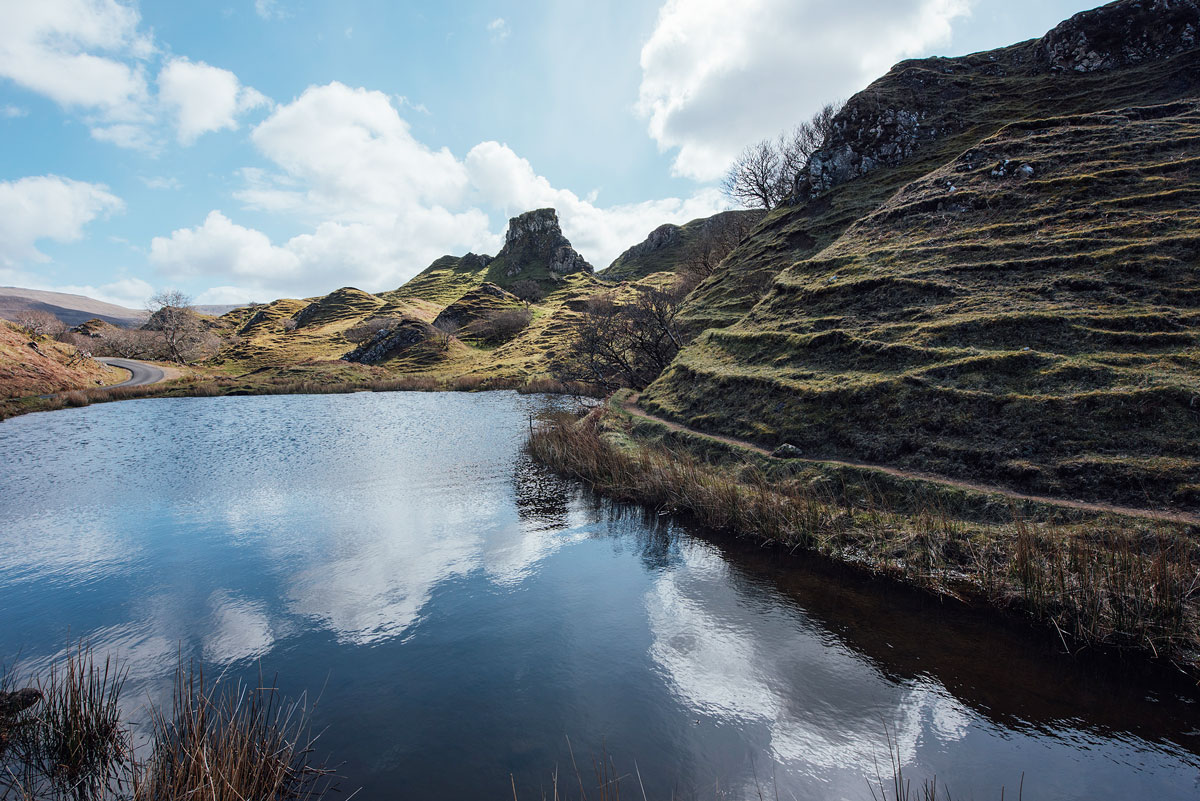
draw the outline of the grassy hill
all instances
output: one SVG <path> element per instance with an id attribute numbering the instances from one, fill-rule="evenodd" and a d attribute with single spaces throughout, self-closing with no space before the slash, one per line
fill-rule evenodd
<path id="1" fill-rule="evenodd" d="M 655 228 L 645 240 L 629 248 L 614 260 L 599 276 L 610 281 L 635 280 L 660 272 L 675 272 L 685 265 L 697 250 L 703 247 L 705 235 L 718 234 L 727 227 L 740 231 L 751 227 L 761 220 L 765 213 L 760 210 L 735 210 L 723 212 L 706 218 L 699 218 L 682 225 L 667 223 Z"/>
<path id="2" fill-rule="evenodd" d="M 23 329 L 5 320 L 0 320 L 0 399 L 14 398 L 89 388 L 116 383 L 129 376 L 126 371 L 108 367 L 89 358 L 80 358 L 76 347 L 44 336 L 31 336 Z"/>
<path id="3" fill-rule="evenodd" d="M 796 204 L 775 211 L 690 298 L 688 315 L 707 330 L 643 396 L 643 407 L 698 428 L 747 438 L 767 446 L 791 442 L 808 456 L 867 460 L 1080 498 L 1193 508 L 1200 506 L 1200 350 L 1200 254 L 1197 221 L 1200 56 L 1186 30 L 1198 15 L 1195 3 L 1149 4 L 1123 2 L 1079 15 L 1040 40 L 962 58 L 904 62 L 847 104 L 834 134 L 797 188 Z"/>

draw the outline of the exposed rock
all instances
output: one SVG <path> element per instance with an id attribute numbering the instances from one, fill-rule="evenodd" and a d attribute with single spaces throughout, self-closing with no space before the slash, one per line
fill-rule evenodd
<path id="1" fill-rule="evenodd" d="M 1127 0 L 1079 13 L 1057 26 L 1040 40 L 1040 55 L 1048 69 L 1056 71 L 1092 72 L 1117 68 L 1151 60 L 1166 58 L 1194 47 L 1200 27 L 1200 4 L 1195 0 Z"/>
<path id="2" fill-rule="evenodd" d="M 656 228 L 648 235 L 646 239 L 623 252 L 614 263 L 614 265 L 646 256 L 678 243 L 681 237 L 681 226 L 670 223 L 666 223 Z"/>
<path id="3" fill-rule="evenodd" d="M 772 458 L 789 459 L 796 459 L 804 457 L 802 451 L 797 447 L 788 443 L 784 443 L 777 447 L 771 454 Z"/>
<path id="4" fill-rule="evenodd" d="M 39 703 L 43 698 L 42 692 L 32 688 L 25 688 L 11 692 L 0 692 L 0 720 L 14 717 L 21 712 Z"/>
<path id="5" fill-rule="evenodd" d="M 440 334 L 434 327 L 420 320 L 407 319 L 394 326 L 381 330 L 368 340 L 341 358 L 347 361 L 374 364 L 382 362 L 414 346 L 434 340 Z"/>
<path id="6" fill-rule="evenodd" d="M 555 209 L 545 208 L 524 213 L 511 219 L 506 234 L 505 246 L 490 264 L 493 276 L 498 273 L 505 278 L 530 277 L 536 279 L 547 275 L 553 280 L 558 280 L 569 274 L 579 272 L 593 273 L 593 267 L 574 249 L 561 230 Z"/>
<path id="7" fill-rule="evenodd" d="M 799 175 L 790 203 L 801 203 L 880 167 L 900 164 L 929 143 L 969 128 L 971 107 L 982 101 L 971 88 L 971 75 L 1005 75 L 1007 70 L 1019 70 L 1031 76 L 1051 72 L 1093 72 L 1164 59 L 1196 48 L 1200 24 L 1200 0 L 1124 0 L 1075 15 L 1035 42 L 984 56 L 903 61 L 886 76 L 850 99 L 834 120 L 829 139 Z"/>

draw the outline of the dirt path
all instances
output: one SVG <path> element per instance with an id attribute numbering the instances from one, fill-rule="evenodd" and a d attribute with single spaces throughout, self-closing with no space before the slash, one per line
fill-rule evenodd
<path id="1" fill-rule="evenodd" d="M 833 459 L 798 458 L 790 460 L 819 465 L 833 465 L 877 471 L 895 477 L 917 480 L 1020 500 L 1061 507 L 1195 525 L 1200 525 L 1200 515 L 1089 502 L 1020 493 L 1000 487 L 958 480 L 936 475 L 863 462 Z M 620 406 L 630 414 L 664 426 L 671 430 L 686 433 L 767 456 L 771 456 L 771 451 L 746 440 L 702 432 L 644 411 L 637 405 L 640 395 L 634 392 Z"/>

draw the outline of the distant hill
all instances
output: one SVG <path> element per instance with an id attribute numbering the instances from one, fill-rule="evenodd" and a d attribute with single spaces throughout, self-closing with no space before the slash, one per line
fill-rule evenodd
<path id="1" fill-rule="evenodd" d="M 141 326 L 149 317 L 149 311 L 129 308 L 97 300 L 83 295 L 12 287 L 0 287 L 0 319 L 14 321 L 21 312 L 35 310 L 50 312 L 69 326 L 76 326 L 92 319 L 99 319 L 112 324 L 125 327 Z M 198 305 L 194 307 L 198 313 L 214 316 L 218 316 L 243 306 L 234 304 L 222 305 Z"/>
<path id="2" fill-rule="evenodd" d="M 706 218 L 699 218 L 682 225 L 666 223 L 654 229 L 645 240 L 629 248 L 614 260 L 599 276 L 607 280 L 634 280 L 659 272 L 679 270 L 707 244 L 706 239 L 720 239 L 729 234 L 739 239 L 765 217 L 764 210 L 728 210 Z"/>
<path id="3" fill-rule="evenodd" d="M 0 318 L 14 320 L 23 311 L 40 310 L 52 313 L 69 326 L 75 326 L 94 318 L 113 324 L 127 327 L 140 325 L 150 316 L 147 311 L 131 309 L 80 295 L 12 287 L 0 287 Z"/>

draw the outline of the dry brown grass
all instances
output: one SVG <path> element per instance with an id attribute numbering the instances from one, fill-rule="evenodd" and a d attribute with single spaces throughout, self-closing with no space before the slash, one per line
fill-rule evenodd
<path id="1" fill-rule="evenodd" d="M 332 771 L 314 760 L 314 739 L 309 726 L 309 708 L 303 702 L 282 702 L 274 687 L 260 680 L 255 685 L 207 683 L 200 669 L 190 665 L 178 668 L 171 710 L 151 709 L 151 743 L 135 753 L 129 724 L 121 718 L 120 698 L 127 673 L 110 658 L 99 664 L 88 647 L 80 645 L 33 682 L 43 700 L 5 723 L 4 737 L 0 741 L 0 799 L 47 799 L 77 801 L 125 800 L 135 801 L 317 801 L 332 789 Z M 7 674 L 0 683 L 7 690 L 13 683 Z"/>
<path id="2" fill-rule="evenodd" d="M 768 476 L 754 465 L 716 467 L 683 450 L 637 442 L 606 426 L 601 409 L 580 419 L 562 412 L 542 420 L 527 445 L 535 460 L 583 480 L 608 496 L 687 514 L 706 527 L 819 553 L 947 595 L 1022 611 L 1054 628 L 1069 649 L 1091 644 L 1140 650 L 1200 674 L 1200 548 L 1193 529 L 1165 523 L 1136 523 L 1123 518 L 1099 518 L 1071 525 L 1033 522 L 1017 517 L 1007 524 L 986 524 L 959 519 L 937 506 L 894 512 L 885 497 L 843 492 L 836 487 Z"/>

